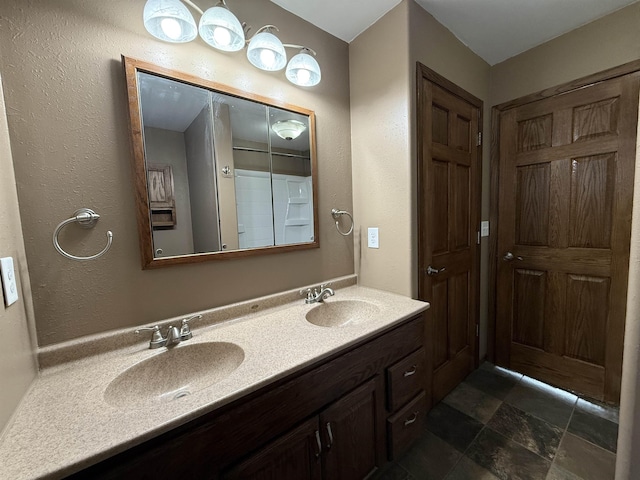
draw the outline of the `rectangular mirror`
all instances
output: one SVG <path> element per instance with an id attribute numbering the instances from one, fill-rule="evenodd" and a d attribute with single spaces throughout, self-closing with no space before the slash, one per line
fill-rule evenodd
<path id="1" fill-rule="evenodd" d="M 136 180 L 138 220 L 143 268 L 270 253 L 318 247 L 315 135 L 315 117 L 312 111 L 259 96 L 123 56 L 129 100 L 130 123 Z"/>

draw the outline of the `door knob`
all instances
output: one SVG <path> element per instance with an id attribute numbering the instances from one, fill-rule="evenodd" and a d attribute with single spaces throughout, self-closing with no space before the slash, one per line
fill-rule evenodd
<path id="1" fill-rule="evenodd" d="M 513 256 L 515 255 L 511 252 L 507 252 L 503 257 L 503 260 L 509 262 L 513 261 L 515 259 L 522 261 L 523 259 L 523 257 L 519 256 Z"/>
<path id="2" fill-rule="evenodd" d="M 445 267 L 438 269 L 434 268 L 429 265 L 426 270 L 426 273 L 431 276 L 437 275 L 437 274 L 442 272 L 445 271 L 446 268 Z"/>

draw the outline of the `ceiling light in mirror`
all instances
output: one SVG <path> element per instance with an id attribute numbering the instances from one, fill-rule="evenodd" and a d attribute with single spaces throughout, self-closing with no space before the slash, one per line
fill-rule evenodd
<path id="1" fill-rule="evenodd" d="M 272 126 L 273 131 L 281 138 L 287 140 L 293 140 L 300 136 L 307 128 L 305 124 L 299 121 L 291 119 L 292 120 L 282 120 L 275 123 Z"/>
<path id="2" fill-rule="evenodd" d="M 234 14 L 228 10 L 224 2 L 220 2 L 219 4 L 205 11 L 200 20 L 199 25 L 199 31 L 200 35 L 205 42 L 211 46 L 219 50 L 231 52 L 241 50 L 245 45 L 245 37 L 242 25 Z"/>
<path id="3" fill-rule="evenodd" d="M 274 35 L 267 30 L 276 27 L 272 26 L 266 26 L 261 28 L 255 36 L 250 41 L 247 52 L 247 57 L 251 64 L 260 69 L 268 71 L 278 71 L 285 67 L 287 60 L 285 49 L 281 41 Z"/>
<path id="4" fill-rule="evenodd" d="M 197 35 L 197 27 L 192 15 L 184 4 L 177 0 L 148 0 L 145 5 L 143 15 L 144 25 L 147 31 L 155 37 L 161 40 L 174 43 L 183 43 L 191 41 L 195 39 Z"/>
<path id="5" fill-rule="evenodd" d="M 286 78 L 292 83 L 299 86 L 315 86 L 321 81 L 321 73 L 319 64 L 309 53 L 316 53 L 307 48 L 303 48 L 300 52 L 291 59 L 286 70 Z"/>

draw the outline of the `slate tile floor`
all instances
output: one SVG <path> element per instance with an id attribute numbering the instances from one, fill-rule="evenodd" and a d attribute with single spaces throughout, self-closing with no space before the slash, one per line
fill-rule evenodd
<path id="1" fill-rule="evenodd" d="M 429 413 L 424 434 L 409 452 L 374 476 L 378 480 L 594 480 L 614 479 L 618 418 L 617 409 L 595 404 L 517 373 L 502 369 L 485 362 Z"/>

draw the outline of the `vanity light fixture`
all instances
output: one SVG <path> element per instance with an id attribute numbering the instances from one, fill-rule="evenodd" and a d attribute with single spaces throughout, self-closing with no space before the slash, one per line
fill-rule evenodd
<path id="1" fill-rule="evenodd" d="M 286 52 L 283 44 L 271 31 L 272 29 L 278 31 L 277 27 L 273 25 L 267 25 L 258 30 L 249 43 L 247 50 L 247 57 L 251 64 L 260 69 L 268 71 L 278 71 L 285 67 L 287 60 Z"/>
<path id="2" fill-rule="evenodd" d="M 267 71 L 280 71 L 287 65 L 286 76 L 289 81 L 298 86 L 309 87 L 317 85 L 321 79 L 320 66 L 314 57 L 316 52 L 309 48 L 300 45 L 284 44 L 271 32 L 280 30 L 273 25 L 267 25 L 260 28 L 250 41 L 244 38 L 249 29 L 229 10 L 224 0 L 220 0 L 215 6 L 203 12 L 199 7 L 189 0 L 146 0 L 143 16 L 145 27 L 150 34 L 161 40 L 174 43 L 185 43 L 193 40 L 199 35 L 209 45 L 219 50 L 227 52 L 239 51 L 248 44 L 247 57 L 251 64 L 260 69 Z M 301 51 L 288 62 L 285 48 L 294 48 Z M 186 4 L 201 15 L 198 27 Z"/>
<path id="3" fill-rule="evenodd" d="M 178 0 L 148 0 L 144 7 L 143 18 L 145 29 L 155 37 L 161 40 L 173 43 L 183 43 L 191 41 L 195 39 L 197 35 L 197 28 L 193 17 L 185 5 Z"/>
<path id="4" fill-rule="evenodd" d="M 305 124 L 297 120 L 291 119 L 287 120 L 283 120 L 275 122 L 272 126 L 273 131 L 281 138 L 287 140 L 293 140 L 300 136 L 307 128 Z"/>
<path id="5" fill-rule="evenodd" d="M 316 55 L 315 51 L 305 47 L 302 47 L 299 53 L 292 58 L 287 66 L 286 75 L 290 82 L 300 86 L 315 86 L 321 81 L 321 73 L 319 64 L 311 54 Z"/>
<path id="6" fill-rule="evenodd" d="M 224 51 L 232 52 L 241 50 L 245 45 L 245 35 L 243 27 L 235 15 L 229 11 L 224 1 L 222 0 L 218 4 L 204 12 L 199 23 L 199 33 L 201 37 L 206 43 L 215 48 Z"/>

